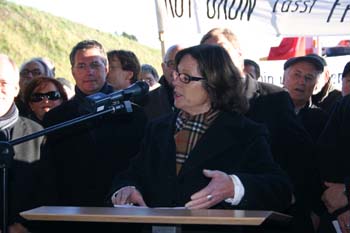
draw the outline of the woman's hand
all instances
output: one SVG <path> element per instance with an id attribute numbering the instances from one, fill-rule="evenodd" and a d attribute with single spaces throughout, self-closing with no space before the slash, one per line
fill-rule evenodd
<path id="1" fill-rule="evenodd" d="M 191 202 L 186 203 L 185 207 L 192 209 L 204 209 L 209 208 L 224 200 L 228 198 L 234 198 L 234 185 L 230 176 L 223 172 L 215 170 L 216 171 L 210 170 L 203 170 L 203 174 L 207 177 L 212 179 L 207 186 L 201 190 L 191 196 Z"/>
<path id="2" fill-rule="evenodd" d="M 327 208 L 329 213 L 333 213 L 334 211 L 347 205 L 347 199 L 344 193 L 344 184 L 338 183 L 325 182 L 325 185 L 327 188 L 324 192 L 322 196 L 322 200 Z"/>
<path id="3" fill-rule="evenodd" d="M 342 233 L 349 233 L 350 231 L 350 212 L 349 210 L 341 214 L 337 217 L 338 222 L 341 229 Z"/>
<path id="4" fill-rule="evenodd" d="M 146 205 L 140 192 L 133 186 L 127 186 L 122 188 L 121 188 L 116 194 L 112 196 L 112 203 L 115 205 L 122 205 L 135 204 L 141 206 L 146 206 Z"/>
<path id="5" fill-rule="evenodd" d="M 15 223 L 10 226 L 9 227 L 8 232 L 11 233 L 29 233 L 29 231 L 20 223 Z"/>

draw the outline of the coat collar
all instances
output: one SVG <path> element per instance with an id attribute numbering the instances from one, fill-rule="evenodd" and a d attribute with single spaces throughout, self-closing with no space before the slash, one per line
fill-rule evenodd
<path id="1" fill-rule="evenodd" d="M 238 134 L 232 133 L 237 129 L 243 127 L 242 117 L 237 113 L 221 112 L 208 129 L 191 152 L 189 157 L 183 165 L 180 171 L 179 176 L 185 175 L 195 167 L 200 166 L 208 160 L 223 153 L 227 148 L 232 147 L 235 142 L 234 136 Z M 173 114 L 172 116 L 166 118 L 160 122 L 158 130 L 157 135 L 162 135 L 165 137 L 160 137 L 157 144 L 158 150 L 162 155 L 160 163 L 164 165 L 162 169 L 166 169 L 167 173 L 176 174 L 176 160 L 175 156 L 176 152 L 176 148 L 174 140 L 175 124 L 177 114 Z"/>
<path id="2" fill-rule="evenodd" d="M 201 166 L 201 164 L 206 163 L 206 161 L 221 154 L 236 142 L 232 136 L 233 129 L 239 127 L 243 124 L 242 123 L 239 118 L 237 113 L 230 113 L 222 112 L 214 121 L 207 131 L 198 142 L 194 149 L 190 153 L 189 157 L 183 165 L 180 171 L 179 176 L 183 176 L 184 175 L 195 167 Z M 218 134 L 220 136 L 218 139 Z"/>
<path id="3" fill-rule="evenodd" d="M 249 100 L 258 96 L 259 94 L 259 88 L 258 81 L 253 78 L 252 78 L 248 73 L 244 79 L 243 83 L 244 89 L 244 94 L 247 98 Z"/>

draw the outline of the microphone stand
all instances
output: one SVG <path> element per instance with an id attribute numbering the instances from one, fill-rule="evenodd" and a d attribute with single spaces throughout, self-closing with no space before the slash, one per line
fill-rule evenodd
<path id="1" fill-rule="evenodd" d="M 120 102 L 113 102 L 113 103 L 102 111 L 94 110 L 95 112 L 72 119 L 68 121 L 57 124 L 46 128 L 40 131 L 9 141 L 0 141 L 0 167 L 2 174 L 2 200 L 3 208 L 2 212 L 3 216 L 3 220 L 2 233 L 7 233 L 8 221 L 8 189 L 8 170 L 11 166 L 14 155 L 13 145 L 14 146 L 30 140 L 46 135 L 50 133 L 69 126 L 100 116 L 110 113 L 118 113 L 127 112 L 129 113 L 133 111 L 132 106 L 130 101 L 126 101 Z"/>

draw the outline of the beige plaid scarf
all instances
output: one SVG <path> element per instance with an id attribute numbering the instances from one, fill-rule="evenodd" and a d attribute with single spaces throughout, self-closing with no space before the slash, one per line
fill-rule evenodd
<path id="1" fill-rule="evenodd" d="M 176 148 L 176 171 L 178 175 L 183 163 L 185 162 L 193 148 L 194 148 L 201 137 L 206 131 L 210 125 L 216 118 L 218 115 L 219 111 L 209 110 L 208 112 L 198 115 L 192 116 L 187 113 L 180 111 L 177 117 L 176 122 L 176 131 L 174 136 L 175 140 Z"/>

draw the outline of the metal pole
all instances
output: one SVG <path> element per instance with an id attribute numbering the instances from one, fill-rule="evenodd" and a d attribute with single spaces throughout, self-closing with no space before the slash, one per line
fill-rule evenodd
<path id="1" fill-rule="evenodd" d="M 159 40 L 161 44 L 161 48 L 162 58 L 164 58 L 165 54 L 165 50 L 164 35 L 164 31 L 160 31 L 159 34 Z"/>
<path id="2" fill-rule="evenodd" d="M 2 169 L 2 183 L 3 185 L 2 190 L 3 188 L 2 196 L 3 208 L 4 208 L 2 212 L 3 212 L 3 216 L 2 221 L 3 222 L 2 227 L 2 231 L 3 233 L 7 233 L 7 216 L 8 212 L 7 199 L 7 170 L 6 166 L 4 166 L 0 169 Z"/>
<path id="3" fill-rule="evenodd" d="M 13 148 L 8 142 L 4 142 L 0 141 L 0 167 L 2 175 L 2 195 L 1 200 L 3 208 L 1 211 L 2 215 L 2 233 L 6 233 L 8 232 L 7 227 L 8 229 L 8 176 L 8 169 L 11 165 L 11 162 L 14 155 Z"/>
<path id="4" fill-rule="evenodd" d="M 158 30 L 158 35 L 161 46 L 162 57 L 163 59 L 165 54 L 164 35 L 164 26 L 165 24 L 164 15 L 166 11 L 166 5 L 164 5 L 164 2 L 160 2 L 159 0 L 155 0 L 155 6 L 157 18 Z"/>

